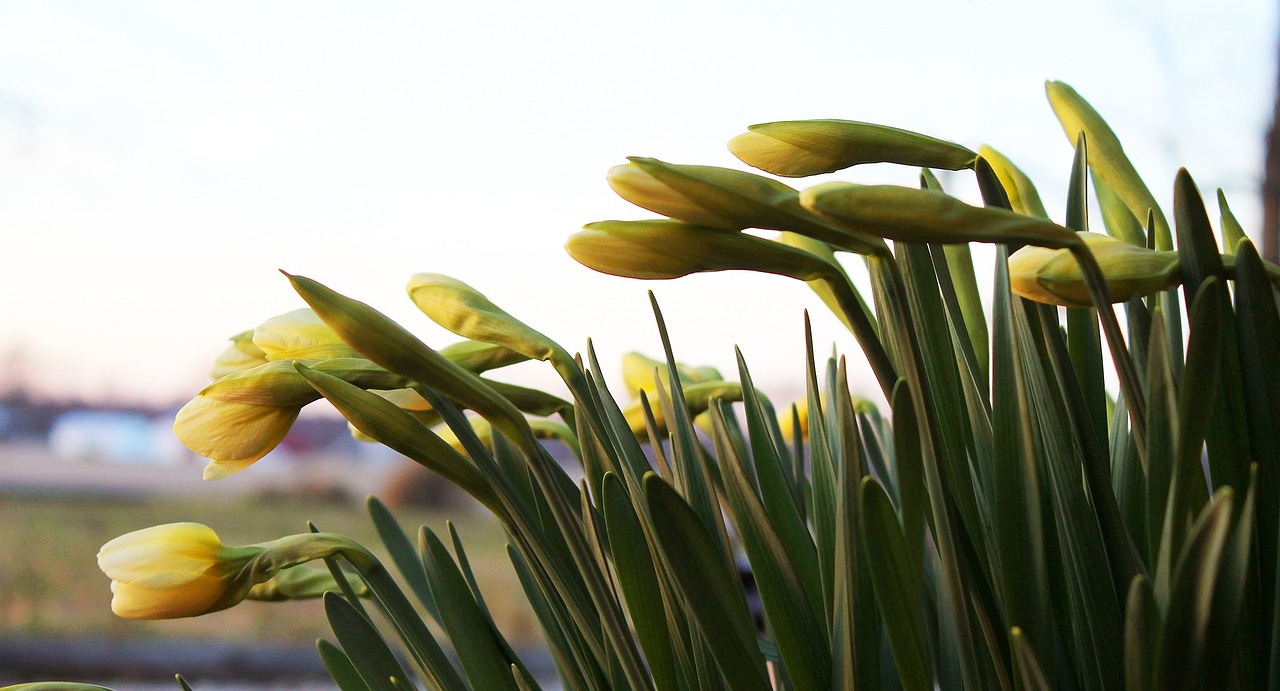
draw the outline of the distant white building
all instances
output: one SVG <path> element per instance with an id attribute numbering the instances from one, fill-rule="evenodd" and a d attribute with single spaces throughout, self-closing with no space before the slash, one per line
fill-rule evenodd
<path id="1" fill-rule="evenodd" d="M 81 410 L 68 412 L 58 417 L 49 431 L 48 446 L 57 458 L 67 462 L 88 461 L 130 465 L 164 466 L 180 464 L 190 455 L 173 434 L 171 419 L 156 419 L 139 412 Z"/>

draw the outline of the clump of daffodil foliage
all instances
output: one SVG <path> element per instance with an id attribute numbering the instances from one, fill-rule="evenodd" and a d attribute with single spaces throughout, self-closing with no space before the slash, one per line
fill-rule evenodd
<path id="1" fill-rule="evenodd" d="M 177 414 L 177 436 L 210 460 L 208 479 L 245 470 L 280 441 L 303 406 L 325 397 L 361 436 L 386 445 L 457 484 L 495 515 L 508 532 L 510 557 L 566 689 L 836 689 L 1261 688 L 1280 685 L 1280 609 L 1276 605 L 1280 504 L 1280 321 L 1275 284 L 1280 269 L 1261 260 L 1219 193 L 1216 225 L 1187 171 L 1176 173 L 1171 223 L 1100 116 L 1069 86 L 1050 82 L 1047 95 L 1075 152 L 1064 213 L 1048 214 L 1031 181 L 1001 154 L 879 125 L 835 119 L 755 125 L 728 144 L 742 162 L 776 176 L 803 177 L 880 161 L 921 168 L 919 188 L 832 182 L 801 190 L 755 173 L 637 158 L 608 172 L 613 190 L 661 219 L 591 223 L 566 244 L 575 260 L 604 273 L 651 280 L 729 269 L 782 274 L 808 283 L 852 332 L 847 357 L 866 358 L 889 408 L 881 410 L 850 393 L 844 358 L 807 360 L 807 398 L 780 410 L 754 386 L 745 362 L 731 375 L 677 363 L 659 316 L 665 359 L 628 356 L 626 402 L 609 392 L 593 351 L 575 355 L 456 279 L 432 273 L 412 277 L 408 294 L 428 317 L 465 340 L 436 350 L 369 306 L 301 276 L 288 277 L 308 306 L 236 337 L 214 368 L 216 380 Z M 213 612 L 252 596 L 323 595 L 334 638 L 318 642 L 321 657 L 341 689 L 529 689 L 538 685 L 495 626 L 457 537 L 421 530 L 414 545 L 375 499 L 369 507 L 406 590 L 363 548 L 335 535 L 311 532 L 249 547 L 226 547 L 203 525 L 161 526 L 115 539 L 98 555 L 122 617 L 177 617 Z M 532 358 L 550 364 L 564 381 L 569 398 L 489 380 L 486 372 Z M 965 201 L 943 192 L 931 169 L 971 171 L 982 198 Z M 972 242 L 995 245 L 995 275 L 979 276 L 969 255 Z M 547 437 L 564 441 L 579 463 L 566 470 L 544 450 Z M 748 562 L 764 614 L 756 621 L 737 565 Z M 871 295 L 862 295 L 849 277 L 850 266 L 870 275 Z M 317 558 L 331 566 L 324 578 L 293 573 Z M 1103 223 L 1090 230 L 1090 189 Z"/>

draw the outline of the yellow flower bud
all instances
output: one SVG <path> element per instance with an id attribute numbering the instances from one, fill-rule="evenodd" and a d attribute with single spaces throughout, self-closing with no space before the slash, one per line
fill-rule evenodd
<path id="1" fill-rule="evenodd" d="M 998 208 L 971 206 L 942 192 L 889 185 L 861 185 L 833 181 L 801 191 L 800 199 L 803 206 L 851 228 L 871 235 L 904 242 L 950 244 L 975 242 L 998 243 L 1022 243 L 1059 248 L 1067 247 L 1077 241 L 1073 232 L 1049 221 Z"/>
<path id="2" fill-rule="evenodd" d="M 301 308 L 272 318 L 262 323 L 253 332 L 253 343 L 261 350 L 268 361 L 322 358 L 358 357 L 357 353 L 343 342 L 340 337 L 309 308 Z"/>
<path id="3" fill-rule="evenodd" d="M 253 331 L 246 331 L 231 338 L 231 344 L 221 353 L 217 356 L 210 372 L 210 378 L 216 380 L 234 372 L 251 368 L 266 362 L 265 353 L 252 342 Z"/>
<path id="4" fill-rule="evenodd" d="M 1080 231 L 1079 236 L 1092 252 L 1103 274 L 1112 302 L 1118 302 L 1172 288 L 1180 282 L 1177 252 L 1155 251 L 1133 245 L 1110 236 Z M 1017 295 L 1039 302 L 1066 306 L 1089 307 L 1093 304 L 1079 265 L 1070 251 L 1027 246 L 1020 249 L 1008 258 L 1008 266 L 1011 289 Z"/>
<path id="5" fill-rule="evenodd" d="M 789 406 L 778 413 L 777 420 L 785 442 L 794 443 L 795 426 L 792 411 L 792 406 Z M 807 399 L 800 399 L 793 403 L 796 415 L 799 421 L 799 429 L 802 441 L 807 443 L 809 436 L 809 427 L 808 422 L 809 416 L 808 403 Z"/>
<path id="6" fill-rule="evenodd" d="M 608 221 L 589 224 L 567 240 L 566 251 L 578 262 L 599 272 L 625 277 L 647 279 L 672 279 L 699 272 L 730 270 L 753 270 L 810 280 L 831 275 L 833 267 L 821 258 L 781 244 L 734 231 L 665 220 L 652 221 Z"/>
<path id="7" fill-rule="evenodd" d="M 609 174 L 609 183 L 619 195 L 637 205 L 660 214 L 695 225 L 733 230 L 752 228 L 797 232 L 859 254 L 877 253 L 885 249 L 882 241 L 831 223 L 802 207 L 796 190 L 780 182 L 751 173 L 721 167 L 670 164 L 653 158 L 631 157 L 631 164 L 613 167 Z"/>
<path id="8" fill-rule="evenodd" d="M 976 157 L 975 153 L 960 145 L 897 128 L 861 122 L 828 119 L 777 122 L 751 125 L 748 132 L 731 139 L 727 146 L 732 153 L 745 163 L 773 174 L 788 177 L 801 177 L 831 172 L 863 163 L 890 162 L 911 166 L 953 170 L 971 167 Z"/>
<path id="9" fill-rule="evenodd" d="M 206 526 L 194 523 L 177 523 L 147 528 L 118 537 L 105 544 L 97 555 L 99 567 L 112 581 L 112 611 L 119 616 L 131 619 L 165 619 L 195 616 L 233 606 L 243 595 L 236 596 L 235 578 L 248 563 L 263 550 L 258 547 L 224 547 L 215 532 Z"/>
<path id="10" fill-rule="evenodd" d="M 320 397 L 313 387 L 298 373 L 290 361 L 272 361 L 250 369 L 233 372 L 207 387 L 178 411 L 174 424 L 175 435 L 191 450 L 211 460 L 204 472 L 204 479 L 216 479 L 235 473 L 263 457 L 282 441 L 302 408 Z M 317 369 L 365 388 L 391 389 L 404 386 L 404 378 L 381 369 L 369 361 L 355 358 L 336 358 L 322 361 L 308 361 Z"/>
<path id="11" fill-rule="evenodd" d="M 697 225 L 736 230 L 750 227 L 751 223 L 744 224 L 703 205 L 660 180 L 633 162 L 628 164 L 615 166 L 608 171 L 607 178 L 609 185 L 619 196 L 636 205 L 659 214 Z"/>
<path id="12" fill-rule="evenodd" d="M 622 355 L 622 374 L 625 386 L 633 399 L 638 398 L 640 392 L 644 391 L 652 398 L 656 390 L 655 371 L 664 387 L 670 390 L 669 376 L 666 363 L 650 358 L 638 352 L 630 352 Z M 689 384 L 722 380 L 723 376 L 713 366 L 693 367 L 680 363 L 675 364 L 682 384 Z"/>
<path id="13" fill-rule="evenodd" d="M 200 394 L 181 408 L 175 417 L 174 432 L 183 444 L 198 454 L 211 460 L 202 473 L 205 480 L 226 477 L 261 459 L 284 439 L 300 411 L 300 407 L 285 408 L 222 400 Z"/>

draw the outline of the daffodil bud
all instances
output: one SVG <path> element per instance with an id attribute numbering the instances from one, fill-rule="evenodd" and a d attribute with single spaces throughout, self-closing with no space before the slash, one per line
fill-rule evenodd
<path id="1" fill-rule="evenodd" d="M 706 412 L 714 400 L 735 401 L 742 401 L 742 387 L 738 382 L 708 381 L 686 385 L 682 388 L 688 411 L 691 416 L 695 417 Z M 647 438 L 647 428 L 642 401 L 637 401 L 623 410 L 624 417 L 634 435 L 641 440 Z M 650 407 L 659 433 L 666 433 L 667 424 L 661 408 L 650 395 Z"/>
<path id="2" fill-rule="evenodd" d="M 1133 245 L 1109 236 L 1087 232 L 1078 233 L 1093 254 L 1104 276 L 1111 300 L 1118 302 L 1172 288 L 1180 282 L 1177 252 L 1151 250 Z M 1093 304 L 1079 265 L 1070 251 L 1027 246 L 1020 249 L 1008 258 L 1008 265 L 1011 289 L 1015 294 L 1039 302 L 1066 306 L 1089 307 Z"/>
<path id="3" fill-rule="evenodd" d="M 807 443 L 809 436 L 809 427 L 808 422 L 809 416 L 808 403 L 807 399 L 799 399 L 778 414 L 777 421 L 785 442 L 794 444 L 795 426 L 795 420 L 799 420 L 799 429 L 802 441 Z M 796 416 L 793 419 L 793 408 Z"/>
<path id="4" fill-rule="evenodd" d="M 268 319 L 253 331 L 253 342 L 264 354 L 268 361 L 304 359 L 340 358 L 358 357 L 357 353 L 343 342 L 332 329 L 325 324 L 311 308 L 302 308 Z"/>
<path id="5" fill-rule="evenodd" d="M 207 387 L 178 411 L 174 424 L 174 433 L 188 448 L 211 461 L 204 471 L 204 479 L 217 479 L 234 473 L 261 459 L 282 441 L 304 406 L 318 399 L 319 395 L 288 361 L 273 361 L 250 369 L 233 372 Z M 407 383 L 404 378 L 383 370 L 367 360 L 351 358 L 338 358 L 311 362 L 315 368 L 365 388 L 390 389 L 402 387 Z"/>
<path id="6" fill-rule="evenodd" d="M 979 151 L 980 155 L 992 168 L 1005 191 L 1013 210 L 1026 215 L 1048 218 L 1048 214 L 1044 207 L 1037 190 L 1028 176 L 1005 156 L 989 146 L 982 146 Z"/>
<path id="7" fill-rule="evenodd" d="M 693 225 L 677 221 L 658 220 L 654 221 L 608 221 L 589 224 L 567 240 L 566 250 L 578 262 L 599 272 L 625 277 L 647 279 L 672 279 L 693 273 L 729 270 L 752 270 L 788 276 L 805 281 L 831 275 L 833 267 L 821 258 L 781 244 L 734 231 Z"/>
<path id="8" fill-rule="evenodd" d="M 622 355 L 622 373 L 624 384 L 632 398 L 638 398 L 640 392 L 645 390 L 651 397 L 656 390 L 655 372 L 665 388 L 670 389 L 668 370 L 666 363 L 647 357 L 637 352 L 630 352 Z M 675 363 L 681 384 L 689 384 L 723 380 L 723 376 L 713 366 L 693 367 L 680 363 Z"/>
<path id="9" fill-rule="evenodd" d="M 777 181 L 747 172 L 711 166 L 677 165 L 650 158 L 630 157 L 631 164 L 617 166 L 610 170 L 608 178 L 611 186 L 622 197 L 641 207 L 680 221 L 696 225 L 734 230 L 756 228 L 795 232 L 816 238 L 856 253 L 867 254 L 884 250 L 882 241 L 831 224 L 801 207 L 797 191 Z"/>
<path id="10" fill-rule="evenodd" d="M 100 569 L 111 579 L 112 611 L 120 617 L 132 619 L 165 619 L 195 616 L 232 606 L 238 601 L 228 597 L 233 593 L 236 576 L 262 551 L 262 547 L 225 547 L 212 529 L 197 523 L 176 523 L 147 528 L 118 537 L 104 544 L 97 556 Z"/>
<path id="11" fill-rule="evenodd" d="M 541 439 L 553 439 L 561 441 L 577 452 L 578 442 L 576 435 L 565 425 L 551 420 L 539 419 L 530 419 L 529 424 L 536 438 Z M 481 417 L 469 417 L 468 421 L 477 437 L 486 449 L 492 451 L 493 447 L 493 427 Z M 442 427 L 436 431 L 441 440 L 448 444 L 458 452 L 470 456 L 457 434 L 450 428 Z"/>
<path id="12" fill-rule="evenodd" d="M 231 344 L 221 353 L 217 356 L 210 370 L 210 378 L 216 381 L 226 375 L 238 371 L 251 368 L 266 362 L 267 360 L 264 352 L 254 344 L 252 339 L 253 331 L 246 331 L 231 338 Z"/>
<path id="13" fill-rule="evenodd" d="M 118 537 L 104 544 L 97 556 L 99 568 L 111 579 L 112 611 L 120 617 L 132 619 L 168 619 L 196 616 L 229 608 L 249 597 L 255 587 L 268 582 L 300 564 L 340 554 L 364 573 L 377 561 L 357 544 L 346 538 L 328 533 L 308 533 L 243 547 L 224 546 L 214 530 L 198 523 L 174 523 L 147 528 Z M 307 583 L 313 590 L 318 584 L 304 573 L 285 575 L 274 590 L 277 596 L 287 590 L 300 591 Z"/>
<path id="14" fill-rule="evenodd" d="M 783 177 L 801 177 L 831 172 L 863 163 L 888 162 L 916 167 L 955 170 L 971 167 L 977 155 L 963 146 L 906 130 L 863 122 L 828 119 L 764 123 L 750 126 L 749 131 L 730 140 L 727 148 L 746 164 Z"/>
<path id="15" fill-rule="evenodd" d="M 971 206 L 942 192 L 887 185 L 866 186 L 834 181 L 803 190 L 800 197 L 804 206 L 833 220 L 872 235 L 904 242 L 950 244 L 975 242 L 1031 244 L 1055 248 L 1065 248 L 1076 242 L 1075 233 L 1050 221 L 998 208 Z"/>
<path id="16" fill-rule="evenodd" d="M 420 310 L 438 324 L 456 334 L 472 340 L 495 344 L 533 359 L 548 360 L 558 355 L 571 360 L 560 346 L 546 336 L 507 313 L 474 288 L 463 282 L 445 275 L 433 273 L 420 273 L 412 276 L 406 289 L 410 297 Z"/>
<path id="17" fill-rule="evenodd" d="M 197 396 L 181 408 L 175 417 L 174 434 L 192 451 L 211 460 L 202 473 L 205 480 L 222 478 L 239 471 L 265 456 L 282 441 L 297 418 L 301 407 L 284 408 L 226 401 L 204 396 Z"/>

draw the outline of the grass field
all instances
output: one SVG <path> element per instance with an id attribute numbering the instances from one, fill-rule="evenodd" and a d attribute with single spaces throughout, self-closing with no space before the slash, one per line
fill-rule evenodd
<path id="1" fill-rule="evenodd" d="M 133 530 L 168 522 L 193 521 L 210 525 L 227 544 L 249 544 L 307 530 L 306 521 L 314 521 L 320 529 L 349 535 L 384 555 L 362 504 L 292 496 L 275 496 L 231 501 L 210 499 L 146 500 L 16 496 L 0 494 L 0 636 L 180 637 L 245 641 L 268 638 L 278 642 L 309 641 L 329 634 L 319 602 L 262 603 L 247 602 L 225 611 L 192 619 L 151 622 L 125 621 L 110 613 L 109 581 L 96 567 L 96 552 L 105 541 Z M 403 527 L 413 537 L 421 524 L 444 532 L 446 519 L 455 521 L 481 587 L 503 631 L 516 643 L 537 641 L 539 634 L 505 556 L 503 532 L 490 516 L 457 508 L 446 514 L 420 510 L 396 511 Z"/>

